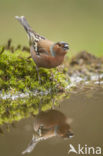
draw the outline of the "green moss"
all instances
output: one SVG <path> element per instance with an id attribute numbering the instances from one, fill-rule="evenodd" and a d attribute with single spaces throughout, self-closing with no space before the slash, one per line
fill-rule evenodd
<path id="1" fill-rule="evenodd" d="M 18 98 L 14 100 L 10 99 L 11 98 L 7 99 L 0 99 L 0 125 L 7 123 L 11 123 L 15 121 L 18 121 L 22 119 L 31 116 L 29 115 L 33 115 L 33 116 L 37 114 L 40 108 L 44 111 L 51 108 L 54 105 L 60 104 L 57 101 L 63 98 L 64 94 L 61 95 L 63 96 L 59 96 L 54 94 L 49 94 L 47 95 L 42 96 L 38 95 L 35 96 L 31 95 L 29 97 L 23 98 Z M 53 102 L 55 99 L 55 103 L 53 105 Z"/>
<path id="2" fill-rule="evenodd" d="M 0 54 L 0 90 L 3 90 L 7 92 L 11 90 L 12 91 L 20 91 L 25 92 L 31 90 L 31 91 L 35 90 L 39 90 L 39 91 L 43 90 L 44 91 L 48 89 L 52 86 L 54 89 L 59 90 L 61 86 L 62 87 L 65 87 L 69 82 L 69 78 L 64 74 L 62 73 L 66 70 L 58 71 L 56 69 L 52 69 L 53 77 L 51 75 L 51 70 L 44 69 L 40 69 L 39 74 L 40 72 L 41 81 L 41 85 L 39 84 L 36 71 L 35 64 L 31 58 L 29 59 L 27 58 L 31 55 L 27 52 L 24 52 L 20 50 L 18 50 L 12 53 L 11 51 L 7 50 L 4 51 L 4 52 Z"/>

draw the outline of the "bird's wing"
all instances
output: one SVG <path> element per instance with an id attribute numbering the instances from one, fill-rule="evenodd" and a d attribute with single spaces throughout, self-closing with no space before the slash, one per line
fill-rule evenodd
<path id="1" fill-rule="evenodd" d="M 41 54 L 46 55 L 50 55 L 50 53 L 48 53 L 48 51 L 44 48 L 38 48 L 38 52 L 40 56 Z"/>

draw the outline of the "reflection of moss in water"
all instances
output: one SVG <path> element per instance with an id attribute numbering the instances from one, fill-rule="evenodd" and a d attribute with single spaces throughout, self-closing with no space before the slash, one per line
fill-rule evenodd
<path id="1" fill-rule="evenodd" d="M 63 93 L 62 96 L 57 96 L 57 97 L 53 95 L 46 95 L 42 96 L 38 95 L 36 96 L 32 96 L 32 95 L 27 98 L 19 98 L 15 100 L 7 99 L 6 100 L 0 99 L 0 124 L 8 123 L 12 123 L 14 121 L 18 121 L 26 117 L 29 117 L 31 115 L 36 115 L 38 112 L 40 105 L 40 101 L 41 103 L 41 109 L 44 111 L 52 107 L 53 103 L 53 99 L 55 99 L 55 105 L 57 105 L 57 99 L 59 99 L 59 100 L 63 98 Z"/>
<path id="2" fill-rule="evenodd" d="M 61 71 L 57 71 L 57 69 L 53 69 L 52 71 L 54 76 L 54 82 L 51 74 L 51 70 L 44 69 L 40 69 L 40 74 L 42 81 L 41 85 L 39 85 L 39 83 L 37 79 L 37 73 L 35 68 L 35 64 L 32 60 L 31 58 L 27 58 L 31 55 L 27 52 L 24 52 L 20 50 L 14 51 L 16 52 L 12 52 L 9 50 L 4 50 L 4 52 L 1 52 L 0 55 L 0 90 L 15 92 L 16 91 L 23 91 L 23 92 L 31 90 L 31 91 L 36 89 L 40 91 L 41 90 L 45 91 L 47 89 L 51 87 L 51 83 L 56 90 L 60 90 L 61 88 L 66 86 L 69 82 L 68 76 L 66 76 L 65 71 L 65 69 L 61 69 Z"/>

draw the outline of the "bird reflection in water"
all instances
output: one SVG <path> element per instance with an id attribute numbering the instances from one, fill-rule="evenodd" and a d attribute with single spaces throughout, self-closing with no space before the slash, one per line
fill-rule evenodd
<path id="1" fill-rule="evenodd" d="M 32 140 L 28 146 L 25 151 L 22 152 L 22 154 L 29 153 L 32 151 L 37 144 L 39 142 L 43 140 L 45 140 L 52 137 L 56 136 L 64 138 L 69 138 L 73 137 L 73 135 L 70 125 L 71 119 L 70 119 L 67 117 L 61 112 L 57 110 L 51 110 L 53 109 L 46 111 L 45 112 L 41 111 L 39 113 L 35 118 L 34 120 L 34 124 L 33 126 L 34 132 Z"/>

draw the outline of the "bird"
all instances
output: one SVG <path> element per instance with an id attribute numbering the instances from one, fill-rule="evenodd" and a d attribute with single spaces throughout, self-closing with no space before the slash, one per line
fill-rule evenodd
<path id="1" fill-rule="evenodd" d="M 49 40 L 45 37 L 40 35 L 34 31 L 33 30 L 29 24 L 28 23 L 25 17 L 23 16 L 15 16 L 18 21 L 19 21 L 26 31 L 29 39 L 30 50 L 31 56 L 34 61 L 36 65 L 37 75 L 38 73 L 38 79 L 40 80 L 39 72 L 39 68 L 41 67 L 49 69 L 54 68 L 62 64 L 64 60 L 64 56 L 66 55 L 69 48 L 69 47 L 68 43 L 67 43 L 63 41 L 56 42 L 56 43 L 50 40 Z"/>
<path id="2" fill-rule="evenodd" d="M 71 129 L 70 122 L 71 124 L 71 119 L 65 116 L 66 115 L 58 110 L 53 109 L 55 110 L 53 110 L 51 109 L 46 111 L 44 111 L 46 112 L 42 111 L 34 118 L 34 122 L 33 126 L 34 132 L 32 139 L 30 143 L 26 149 L 26 150 L 23 151 L 22 154 L 29 153 L 33 150 L 40 141 L 46 140 L 53 137 L 57 136 L 62 138 L 65 139 L 72 138 L 74 135 Z"/>

